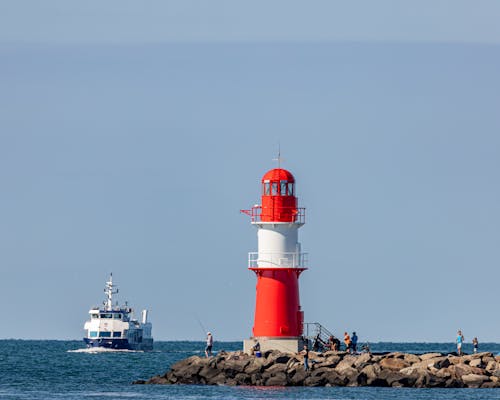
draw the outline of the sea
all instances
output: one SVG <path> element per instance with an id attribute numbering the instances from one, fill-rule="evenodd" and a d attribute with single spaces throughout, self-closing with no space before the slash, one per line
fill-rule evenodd
<path id="1" fill-rule="evenodd" d="M 89 351 L 81 341 L 29 340 L 0 340 L 0 399 L 22 399 L 27 400 L 66 399 L 112 400 L 117 399 L 187 399 L 191 400 L 208 399 L 309 399 L 364 400 L 382 399 L 387 400 L 420 399 L 424 400 L 437 399 L 471 400 L 500 399 L 500 389 L 422 389 L 400 388 L 347 387 L 246 387 L 183 385 L 132 385 L 133 381 L 147 378 L 166 372 L 172 364 L 179 360 L 196 354 L 203 355 L 204 342 L 172 341 L 156 342 L 153 352 L 115 351 Z M 414 353 L 435 352 L 448 353 L 455 350 L 454 343 L 369 343 L 373 352 L 400 351 Z M 242 342 L 214 342 L 214 350 L 240 350 Z M 480 351 L 500 352 L 500 343 L 480 343 Z M 465 345 L 465 352 L 472 352 L 471 345 Z"/>

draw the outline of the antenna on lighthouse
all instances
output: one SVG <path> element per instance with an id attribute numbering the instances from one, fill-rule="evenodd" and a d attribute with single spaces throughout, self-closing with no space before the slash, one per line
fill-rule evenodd
<path id="1" fill-rule="evenodd" d="M 281 162 L 285 160 L 281 157 L 280 144 L 278 144 L 278 154 L 277 158 L 273 158 L 273 161 L 277 161 L 278 163 L 278 169 L 281 169 Z"/>

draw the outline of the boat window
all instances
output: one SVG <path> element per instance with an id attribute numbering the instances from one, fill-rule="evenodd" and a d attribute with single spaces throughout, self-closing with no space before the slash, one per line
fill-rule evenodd
<path id="1" fill-rule="evenodd" d="M 99 318 L 99 314 L 91 314 L 91 318 L 94 319 L 98 319 Z"/>
<path id="2" fill-rule="evenodd" d="M 294 194 L 294 184 L 292 183 L 288 183 L 288 195 L 293 196 Z"/>
<path id="3" fill-rule="evenodd" d="M 111 332 L 100 332 L 100 337 L 111 337 Z"/>
<path id="4" fill-rule="evenodd" d="M 272 185 L 272 195 L 277 195 L 279 194 L 278 189 L 278 182 L 273 182 Z"/>
<path id="5" fill-rule="evenodd" d="M 96 337 L 98 336 L 98 332 L 96 331 L 90 331 L 89 333 L 89 337 Z"/>
<path id="6" fill-rule="evenodd" d="M 263 191 L 264 195 L 270 195 L 270 183 L 269 181 L 265 181 L 264 184 Z"/>
<path id="7" fill-rule="evenodd" d="M 113 318 L 116 319 L 121 319 L 122 315 L 120 314 L 113 314 Z"/>
<path id="8" fill-rule="evenodd" d="M 115 337 L 121 337 L 121 332 L 113 332 L 113 337 L 117 338 Z"/>
<path id="9" fill-rule="evenodd" d="M 112 314 L 108 314 L 109 313 L 105 314 L 101 314 L 100 317 L 104 319 L 110 319 L 112 318 Z"/>
<path id="10" fill-rule="evenodd" d="M 280 181 L 280 185 L 281 193 L 282 196 L 286 196 L 287 194 L 287 181 Z"/>

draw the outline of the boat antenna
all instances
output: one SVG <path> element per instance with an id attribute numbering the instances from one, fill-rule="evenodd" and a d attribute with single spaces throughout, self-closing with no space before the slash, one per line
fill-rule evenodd
<path id="1" fill-rule="evenodd" d="M 106 294 L 106 298 L 105 307 L 106 311 L 108 311 L 112 310 L 113 306 L 112 298 L 113 294 L 117 294 L 118 293 L 118 289 L 114 290 L 114 287 L 112 279 L 112 273 L 110 273 L 110 277 L 108 282 L 106 282 L 106 285 L 104 291 Z"/>

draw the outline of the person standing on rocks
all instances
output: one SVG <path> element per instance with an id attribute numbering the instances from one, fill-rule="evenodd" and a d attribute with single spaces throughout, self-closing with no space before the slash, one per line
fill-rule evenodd
<path id="1" fill-rule="evenodd" d="M 207 358 L 212 356 L 213 337 L 211 333 L 212 332 L 207 332 L 207 335 L 205 353 Z"/>
<path id="2" fill-rule="evenodd" d="M 353 331 L 351 338 L 351 347 L 353 352 L 356 353 L 357 351 L 357 346 L 358 338 L 355 331 L 354 333 Z"/>
<path id="3" fill-rule="evenodd" d="M 307 371 L 309 370 L 309 362 L 308 364 L 309 358 L 309 351 L 307 343 L 306 345 L 305 343 L 303 349 L 302 353 L 304 357 L 304 370 Z"/>
<path id="4" fill-rule="evenodd" d="M 351 339 L 348 333 L 346 332 L 344 332 L 344 343 L 346 348 L 346 352 L 350 352 L 351 350 Z"/>
<path id="5" fill-rule="evenodd" d="M 460 357 L 462 354 L 462 345 L 464 341 L 464 337 L 461 330 L 459 330 L 458 329 L 456 342 L 457 346 L 457 352 Z"/>
<path id="6" fill-rule="evenodd" d="M 473 347 L 474 354 L 475 353 L 479 352 L 478 351 L 478 341 L 477 337 L 474 337 L 472 341 Z"/>

